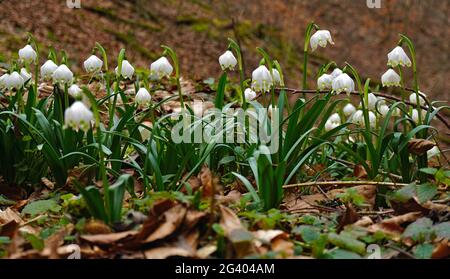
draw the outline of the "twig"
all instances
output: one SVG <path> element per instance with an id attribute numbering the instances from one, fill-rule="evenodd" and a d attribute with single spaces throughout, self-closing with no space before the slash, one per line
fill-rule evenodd
<path id="1" fill-rule="evenodd" d="M 416 259 L 416 257 L 410 253 L 402 249 L 391 244 L 388 244 L 384 247 L 386 247 L 401 253 L 408 257 L 412 259 Z"/>
<path id="2" fill-rule="evenodd" d="M 309 182 L 293 184 L 284 185 L 283 188 L 307 187 L 310 186 L 339 186 L 360 185 L 367 185 L 386 186 L 406 186 L 410 184 L 401 183 L 389 182 L 364 181 L 329 181 L 317 182 L 312 181 L 314 182 Z"/>

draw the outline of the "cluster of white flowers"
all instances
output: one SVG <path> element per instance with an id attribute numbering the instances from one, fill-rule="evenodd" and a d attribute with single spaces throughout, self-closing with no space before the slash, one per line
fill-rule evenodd
<path id="1" fill-rule="evenodd" d="M 346 94 L 349 95 L 355 90 L 355 84 L 352 78 L 347 74 L 342 72 L 339 68 L 335 68 L 331 74 L 323 74 L 319 77 L 317 81 L 317 85 L 319 90 L 332 90 L 334 93 L 339 94 L 342 92 L 348 93 Z"/>
<path id="2" fill-rule="evenodd" d="M 387 65 L 392 68 L 387 70 L 381 77 L 382 85 L 386 87 L 393 86 L 401 86 L 401 77 L 392 69 L 399 66 L 405 67 L 411 67 L 411 61 L 401 46 L 396 46 L 392 51 L 388 53 L 388 60 Z"/>
<path id="3" fill-rule="evenodd" d="M 18 90 L 24 86 L 25 80 L 23 76 L 22 78 L 22 75 L 15 71 L 10 74 L 6 73 L 0 77 L 0 88 L 3 88 L 11 90 L 14 89 Z"/>

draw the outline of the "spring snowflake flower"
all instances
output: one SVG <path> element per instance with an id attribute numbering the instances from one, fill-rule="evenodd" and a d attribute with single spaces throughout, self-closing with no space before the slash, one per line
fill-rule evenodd
<path id="1" fill-rule="evenodd" d="M 378 99 L 375 94 L 371 93 L 369 93 L 368 96 L 368 109 L 370 110 L 374 110 L 377 104 L 378 100 Z"/>
<path id="2" fill-rule="evenodd" d="M 329 43 L 332 45 L 334 44 L 333 40 L 332 40 L 330 32 L 327 30 L 318 30 L 312 35 L 310 39 L 310 43 L 312 51 L 314 51 L 316 50 L 318 46 L 325 47 L 326 47 L 328 42 Z"/>
<path id="3" fill-rule="evenodd" d="M 272 75 L 274 83 L 274 84 L 278 85 L 282 85 L 282 82 L 280 73 L 277 69 L 273 68 L 272 71 Z"/>
<path id="4" fill-rule="evenodd" d="M 122 62 L 122 66 L 120 75 L 122 75 L 122 77 L 126 79 L 130 79 L 133 77 L 135 70 L 133 66 L 127 61 L 129 60 L 123 60 Z M 115 69 L 116 76 L 117 75 L 119 75 L 118 70 L 118 65 Z"/>
<path id="5" fill-rule="evenodd" d="M 256 92 L 268 92 L 273 85 L 273 82 L 272 77 L 269 71 L 266 66 L 262 65 L 253 71 L 252 76 L 252 89 Z"/>
<path id="6" fill-rule="evenodd" d="M 431 158 L 439 155 L 440 153 L 440 151 L 438 147 L 436 146 L 434 146 L 434 147 L 427 151 L 427 155 L 428 159 L 432 159 Z"/>
<path id="7" fill-rule="evenodd" d="M 255 99 L 257 95 L 256 92 L 254 92 L 251 88 L 247 88 L 246 90 L 245 88 L 244 94 L 245 100 L 250 101 L 254 100 Z"/>
<path id="8" fill-rule="evenodd" d="M 91 121 L 93 120 L 93 113 L 88 109 L 84 103 L 80 101 L 75 101 L 70 107 L 65 110 L 65 125 L 77 131 L 81 129 L 86 132 L 89 130 Z"/>
<path id="9" fill-rule="evenodd" d="M 379 106 L 378 110 L 380 114 L 381 114 L 383 118 L 387 116 L 387 112 L 388 113 L 390 108 L 388 107 L 390 106 L 388 106 L 384 104 L 384 105 Z"/>
<path id="10" fill-rule="evenodd" d="M 317 81 L 317 85 L 319 90 L 330 90 L 332 89 L 332 85 L 333 79 L 332 75 L 328 74 L 324 74 L 320 76 Z"/>
<path id="11" fill-rule="evenodd" d="M 336 68 L 332 71 L 331 75 L 333 80 L 343 73 L 341 69 L 337 68 Z"/>
<path id="12" fill-rule="evenodd" d="M 32 78 L 32 76 L 25 68 L 21 68 L 20 73 L 21 77 L 25 80 L 23 81 L 26 82 Z"/>
<path id="13" fill-rule="evenodd" d="M 151 96 L 149 92 L 144 88 L 143 87 L 139 89 L 135 97 L 135 102 L 139 105 L 147 105 L 149 104 L 151 100 Z"/>
<path id="14" fill-rule="evenodd" d="M 359 110 L 355 112 L 352 117 L 352 123 L 362 126 L 364 126 L 365 125 L 364 114 L 362 110 Z M 371 111 L 368 112 L 369 120 L 369 124 L 371 128 L 375 127 L 376 123 L 376 115 Z"/>
<path id="15" fill-rule="evenodd" d="M 419 119 L 418 109 L 417 111 L 417 109 L 413 109 L 412 112 L 411 117 L 414 122 L 418 123 Z M 421 116 L 422 122 L 423 120 L 426 116 L 427 112 L 426 110 L 421 110 Z"/>
<path id="16" fill-rule="evenodd" d="M 381 78 L 382 84 L 384 86 L 401 86 L 400 81 L 401 83 L 401 78 L 393 69 L 389 69 L 383 74 Z"/>
<path id="17" fill-rule="evenodd" d="M 7 73 L 6 73 L 0 77 L 0 89 L 7 88 L 7 81 L 10 75 Z"/>
<path id="18" fill-rule="evenodd" d="M 325 124 L 325 129 L 327 132 L 337 127 L 341 124 L 341 119 L 339 115 L 340 114 L 334 113 L 328 119 Z"/>
<path id="19" fill-rule="evenodd" d="M 426 96 L 423 92 L 419 91 L 419 94 L 418 99 L 416 93 L 412 93 L 409 97 L 409 100 L 411 104 L 417 105 L 417 98 L 418 100 L 419 98 L 419 103 L 420 105 L 424 105 L 426 102 L 424 98 Z"/>
<path id="20" fill-rule="evenodd" d="M 354 92 L 355 85 L 353 80 L 347 74 L 343 73 L 342 74 L 335 78 L 332 83 L 332 89 L 336 94 L 340 94 L 342 92 L 346 92 L 349 96 L 353 90 Z"/>
<path id="21" fill-rule="evenodd" d="M 35 50 L 29 45 L 26 45 L 26 46 L 18 51 L 19 56 L 20 60 L 28 64 L 36 60 L 37 55 Z"/>
<path id="22" fill-rule="evenodd" d="M 150 75 L 155 76 L 159 79 L 163 78 L 165 76 L 169 77 L 172 73 L 173 72 L 173 68 L 166 57 L 161 57 L 150 65 Z"/>
<path id="23" fill-rule="evenodd" d="M 224 70 L 230 70 L 230 71 L 234 70 L 235 66 L 236 66 L 238 61 L 230 50 L 227 50 L 226 52 L 222 54 L 219 58 L 219 63 L 223 71 Z"/>
<path id="24" fill-rule="evenodd" d="M 269 105 L 267 112 L 268 110 L 268 116 L 271 118 L 274 112 L 278 112 L 278 108 L 277 106 L 273 107 L 271 106 L 273 105 Z"/>
<path id="25" fill-rule="evenodd" d="M 103 61 L 95 55 L 91 55 L 89 58 L 84 61 L 84 67 L 87 73 L 94 73 L 100 71 L 103 65 Z"/>
<path id="26" fill-rule="evenodd" d="M 25 81 L 24 80 L 22 76 L 17 72 L 14 72 L 10 74 L 6 80 L 6 88 L 19 90 L 17 89 L 19 89 L 23 86 Z"/>
<path id="27" fill-rule="evenodd" d="M 392 51 L 388 53 L 388 61 L 387 65 L 393 67 L 393 68 L 399 66 L 399 65 L 404 67 L 405 66 L 410 67 L 412 63 L 411 62 L 411 61 L 401 46 L 396 46 Z"/>
<path id="28" fill-rule="evenodd" d="M 356 110 L 355 106 L 354 106 L 350 103 L 349 103 L 345 105 L 343 109 L 343 112 L 346 117 L 349 117 L 354 114 Z"/>
<path id="29" fill-rule="evenodd" d="M 52 60 L 48 60 L 41 66 L 40 71 L 41 75 L 44 80 L 48 80 L 52 78 L 53 73 L 55 72 L 58 67 Z"/>
<path id="30" fill-rule="evenodd" d="M 71 84 L 73 80 L 73 74 L 71 70 L 64 64 L 62 64 L 54 71 L 52 76 L 53 78 L 53 82 L 56 83 L 67 84 Z"/>
<path id="31" fill-rule="evenodd" d="M 82 90 L 78 85 L 74 84 L 68 88 L 68 94 L 74 98 L 75 99 L 80 99 L 82 96 Z"/>

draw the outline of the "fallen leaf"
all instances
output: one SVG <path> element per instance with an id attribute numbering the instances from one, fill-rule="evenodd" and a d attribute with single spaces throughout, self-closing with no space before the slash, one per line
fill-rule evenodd
<path id="1" fill-rule="evenodd" d="M 345 209 L 343 213 L 338 216 L 338 222 L 337 231 L 339 232 L 347 225 L 352 224 L 359 220 L 359 216 L 355 209 L 354 208 L 351 203 L 349 203 L 345 205 Z"/>
<path id="2" fill-rule="evenodd" d="M 425 154 L 428 150 L 432 149 L 435 145 L 435 143 L 431 141 L 423 139 L 411 139 L 408 143 L 408 151 L 416 155 L 421 155 Z"/>
<path id="3" fill-rule="evenodd" d="M 401 226 L 405 223 L 411 223 L 415 221 L 422 216 L 422 212 L 411 212 L 406 214 L 398 216 L 383 220 L 379 223 L 374 224 L 368 227 L 368 231 L 372 233 L 379 231 L 381 231 L 386 234 L 392 237 L 394 241 L 399 241 L 404 230 L 405 229 Z"/>
<path id="4" fill-rule="evenodd" d="M 252 241 L 254 238 L 252 234 L 248 230 L 244 228 L 240 221 L 240 220 L 232 210 L 224 206 L 220 206 L 221 216 L 220 224 L 224 231 L 225 236 L 230 240 L 238 257 L 240 258 L 255 252 L 255 248 Z"/>
<path id="5" fill-rule="evenodd" d="M 186 214 L 186 208 L 180 204 L 173 207 L 165 212 L 162 217 L 163 223 L 154 231 L 149 235 L 147 237 L 143 242 L 148 243 L 158 240 L 162 239 L 170 235 L 180 226 L 183 221 Z"/>
<path id="6" fill-rule="evenodd" d="M 103 222 L 99 220 L 89 220 L 85 225 L 83 229 L 83 233 L 86 234 L 94 235 L 97 234 L 107 234 L 111 233 L 111 228 Z"/>
<path id="7" fill-rule="evenodd" d="M 170 247 L 159 247 L 148 250 L 145 251 L 144 254 L 147 259 L 165 259 L 171 257 L 185 257 L 183 258 L 191 257 L 194 255 L 189 251 L 185 249 L 177 247 L 172 247 L 168 246 Z"/>
<path id="8" fill-rule="evenodd" d="M 365 169 L 362 165 L 355 165 L 354 168 L 353 173 L 354 177 L 355 177 L 360 179 L 367 178 L 368 175 Z"/>
<path id="9" fill-rule="evenodd" d="M 434 259 L 439 259 L 448 258 L 446 257 L 450 256 L 450 244 L 448 239 L 443 239 L 442 241 L 438 242 L 433 251 L 432 254 L 431 258 Z"/>
<path id="10" fill-rule="evenodd" d="M 107 234 L 85 235 L 81 235 L 80 238 L 81 239 L 93 244 L 104 245 L 110 245 L 122 242 L 127 239 L 137 234 L 139 232 L 135 231 L 124 231 L 126 232 L 112 233 Z"/>

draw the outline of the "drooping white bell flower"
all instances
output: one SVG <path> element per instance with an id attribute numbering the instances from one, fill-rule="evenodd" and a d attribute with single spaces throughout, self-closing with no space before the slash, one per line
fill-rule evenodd
<path id="1" fill-rule="evenodd" d="M 262 65 L 255 69 L 252 73 L 252 89 L 256 92 L 268 92 L 271 88 L 273 86 L 273 82 L 272 77 L 269 71 L 266 66 Z"/>
<path id="2" fill-rule="evenodd" d="M 378 99 L 375 94 L 371 93 L 369 93 L 368 96 L 368 109 L 370 110 L 374 110 L 377 104 L 378 100 Z"/>
<path id="3" fill-rule="evenodd" d="M 244 96 L 246 101 L 251 101 L 255 99 L 257 95 L 256 92 L 255 92 L 250 88 L 246 88 L 244 92 Z"/>
<path id="4" fill-rule="evenodd" d="M 368 112 L 369 118 L 370 127 L 373 127 L 371 128 L 375 127 L 377 119 L 375 113 L 374 113 L 371 111 Z"/>
<path id="5" fill-rule="evenodd" d="M 439 155 L 440 153 L 440 151 L 438 147 L 436 146 L 434 146 L 434 147 L 427 151 L 427 155 L 428 159 L 432 159 L 431 158 Z"/>
<path id="6" fill-rule="evenodd" d="M 44 80 L 48 80 L 51 79 L 53 74 L 58 67 L 52 60 L 48 60 L 41 66 L 40 71 L 41 75 Z"/>
<path id="7" fill-rule="evenodd" d="M 273 68 L 272 71 L 272 75 L 274 83 L 274 84 L 278 85 L 282 85 L 282 82 L 280 73 L 277 69 Z"/>
<path id="8" fill-rule="evenodd" d="M 145 141 L 149 139 L 151 135 L 151 129 L 153 126 L 152 122 L 147 121 L 143 121 L 141 125 L 143 126 L 139 126 L 138 129 L 141 135 L 142 141 Z"/>
<path id="9" fill-rule="evenodd" d="M 32 75 L 29 73 L 28 72 L 25 68 L 21 68 L 20 73 L 21 76 L 24 80 L 26 82 L 32 78 Z"/>
<path id="10" fill-rule="evenodd" d="M 343 73 L 342 74 L 335 78 L 332 83 L 332 89 L 336 94 L 340 94 L 342 92 L 346 92 L 349 96 L 353 90 L 354 92 L 355 85 L 353 80 L 347 74 Z"/>
<path id="11" fill-rule="evenodd" d="M 89 130 L 91 121 L 93 120 L 93 113 L 88 109 L 84 103 L 80 101 L 75 101 L 70 107 L 65 110 L 65 125 L 77 131 L 81 129 L 85 132 Z"/>
<path id="12" fill-rule="evenodd" d="M 343 109 L 343 112 L 346 117 L 349 117 L 354 114 L 356 110 L 355 106 L 354 106 L 350 103 L 349 103 L 345 105 Z"/>
<path id="13" fill-rule="evenodd" d="M 362 110 L 359 110 L 355 112 L 352 117 L 352 123 L 363 126 L 365 125 L 364 114 Z M 370 127 L 374 127 L 376 124 L 376 115 L 371 111 L 368 112 L 369 119 L 369 123 Z"/>
<path id="14" fill-rule="evenodd" d="M 82 96 L 82 90 L 78 85 L 74 84 L 68 88 L 68 94 L 74 98 L 75 99 L 80 99 Z"/>
<path id="15" fill-rule="evenodd" d="M 234 70 L 235 66 L 236 66 L 238 61 L 230 50 L 227 50 L 226 52 L 222 54 L 219 58 L 219 63 L 223 71 L 224 70 L 230 70 L 230 71 Z"/>
<path id="16" fill-rule="evenodd" d="M 328 121 L 329 120 L 333 122 L 341 123 L 341 119 L 338 113 L 334 113 L 329 117 Z"/>
<path id="17" fill-rule="evenodd" d="M 149 104 L 151 100 L 151 96 L 149 92 L 143 87 L 139 89 L 135 97 L 135 102 L 139 105 L 147 105 Z"/>
<path id="18" fill-rule="evenodd" d="M 268 107 L 268 116 L 271 118 L 273 114 L 274 113 L 278 113 L 278 108 L 279 107 L 275 106 L 273 108 L 271 103 Z"/>
<path id="19" fill-rule="evenodd" d="M 64 64 L 62 64 L 55 70 L 52 76 L 53 78 L 53 82 L 56 83 L 67 84 L 71 84 L 73 80 L 73 74 L 71 70 Z"/>
<path id="20" fill-rule="evenodd" d="M 337 127 L 341 124 L 341 119 L 339 115 L 340 114 L 335 113 L 331 115 L 327 120 L 324 127 L 327 132 Z"/>
<path id="21" fill-rule="evenodd" d="M 419 99 L 419 103 L 420 105 L 424 105 L 426 102 L 423 96 L 427 97 L 426 96 L 423 92 L 419 91 L 419 93 L 418 97 L 416 93 L 412 93 L 409 97 L 410 104 L 411 103 L 417 105 L 418 103 L 417 99 Z"/>
<path id="22" fill-rule="evenodd" d="M 401 115 L 401 110 L 397 107 L 396 106 L 393 110 L 391 115 L 397 117 Z"/>
<path id="23" fill-rule="evenodd" d="M 7 84 L 8 79 L 10 75 L 7 73 L 6 73 L 0 77 L 0 89 L 6 88 L 8 87 Z"/>
<path id="24" fill-rule="evenodd" d="M 413 109 L 412 112 L 411 117 L 414 122 L 418 123 L 419 119 L 418 109 L 417 111 L 417 109 Z M 422 122 L 426 116 L 427 112 L 426 110 L 421 110 L 421 116 Z"/>
<path id="25" fill-rule="evenodd" d="M 159 79 L 160 79 L 166 76 L 168 77 L 172 74 L 173 70 L 172 66 L 166 57 L 161 57 L 150 65 L 150 72 L 151 76 L 155 76 Z"/>
<path id="26" fill-rule="evenodd" d="M 14 89 L 18 90 L 19 89 L 23 86 L 25 81 L 24 80 L 22 76 L 19 73 L 15 71 L 16 72 L 11 73 L 7 79 L 6 80 L 6 87 L 10 89 Z"/>
<path id="27" fill-rule="evenodd" d="M 316 50 L 318 46 L 325 47 L 326 47 L 328 42 L 329 43 L 332 45 L 334 44 L 333 40 L 332 40 L 330 32 L 327 30 L 318 30 L 312 35 L 310 39 L 310 43 L 312 51 Z"/>
<path id="28" fill-rule="evenodd" d="M 130 79 L 133 77 L 135 70 L 133 66 L 127 61 L 129 60 L 123 60 L 122 62 L 122 66 L 120 75 L 124 78 L 126 79 Z M 118 65 L 115 69 L 115 71 L 116 75 L 119 75 L 118 70 Z"/>
<path id="29" fill-rule="evenodd" d="M 26 46 L 18 51 L 19 57 L 22 61 L 28 64 L 31 63 L 36 60 L 37 55 L 35 50 L 29 45 L 26 45 Z"/>
<path id="30" fill-rule="evenodd" d="M 84 67 L 87 73 L 92 73 L 100 71 L 103 65 L 103 61 L 95 55 L 91 55 L 89 58 L 84 61 Z"/>
<path id="31" fill-rule="evenodd" d="M 381 117 L 386 117 L 388 112 L 389 112 L 389 108 L 390 110 L 389 106 L 385 105 L 381 105 L 381 107 L 380 105 L 378 109 L 379 113 L 383 116 Z"/>
<path id="32" fill-rule="evenodd" d="M 333 79 L 332 75 L 328 74 L 324 74 L 320 76 L 317 81 L 317 85 L 319 90 L 330 90 L 332 89 L 332 85 Z"/>
<path id="33" fill-rule="evenodd" d="M 400 81 L 401 83 L 401 78 L 393 69 L 389 69 L 381 76 L 382 85 L 386 87 L 389 86 L 401 86 Z"/>
<path id="34" fill-rule="evenodd" d="M 333 79 L 334 79 L 343 73 L 341 69 L 337 68 L 335 68 L 332 72 L 331 74 L 332 78 Z"/>
<path id="35" fill-rule="evenodd" d="M 411 61 L 401 46 L 396 46 L 392 51 L 388 53 L 388 61 L 387 65 L 392 67 L 396 67 L 399 65 L 404 67 L 405 66 L 410 67 L 412 63 L 411 62 Z"/>

